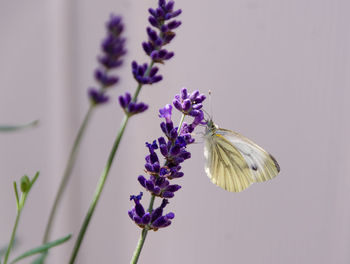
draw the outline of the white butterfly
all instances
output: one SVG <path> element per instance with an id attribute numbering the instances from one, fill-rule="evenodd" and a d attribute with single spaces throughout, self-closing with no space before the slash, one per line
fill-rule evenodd
<path id="1" fill-rule="evenodd" d="M 228 191 L 235 192 L 239 192 L 244 190 L 250 186 L 253 182 L 263 182 L 273 178 L 279 173 L 280 168 L 274 157 L 263 149 L 245 137 L 235 132 L 225 129 L 219 128 L 214 124 L 212 120 L 209 120 L 206 127 L 205 136 L 205 146 L 204 153 L 206 161 L 205 171 L 213 183 Z"/>

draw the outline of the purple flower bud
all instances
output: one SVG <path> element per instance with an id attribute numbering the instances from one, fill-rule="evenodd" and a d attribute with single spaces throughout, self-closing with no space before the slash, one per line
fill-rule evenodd
<path id="1" fill-rule="evenodd" d="M 182 104 L 182 107 L 184 112 L 188 112 L 191 108 L 192 104 L 191 106 L 191 103 L 190 99 L 185 99 Z"/>
<path id="2" fill-rule="evenodd" d="M 174 55 L 174 53 L 172 52 L 168 52 L 164 58 L 164 60 L 168 60 L 172 58 Z"/>
<path id="3" fill-rule="evenodd" d="M 155 10 L 151 8 L 148 9 L 148 10 L 150 14 L 154 17 L 158 16 L 157 15 Z"/>
<path id="4" fill-rule="evenodd" d="M 151 55 L 150 54 L 153 50 L 151 45 L 147 42 L 144 42 L 143 41 L 142 46 L 147 55 Z"/>
<path id="5" fill-rule="evenodd" d="M 166 145 L 165 144 L 161 144 L 163 145 L 160 145 L 160 149 L 161 153 L 165 158 L 168 154 L 168 150 Z"/>
<path id="6" fill-rule="evenodd" d="M 166 145 L 166 142 L 164 137 L 160 137 L 159 139 L 158 137 L 158 141 L 159 145 Z"/>
<path id="7" fill-rule="evenodd" d="M 166 57 L 168 53 L 169 52 L 165 49 L 162 49 L 158 51 L 158 58 L 161 58 L 162 59 Z"/>
<path id="8" fill-rule="evenodd" d="M 155 76 L 159 69 L 157 68 L 159 67 L 152 67 L 152 69 L 150 71 L 149 76 L 151 77 Z"/>
<path id="9" fill-rule="evenodd" d="M 166 122 L 167 124 L 168 122 L 168 124 L 172 122 L 171 120 L 172 112 L 172 106 L 169 104 L 168 104 L 163 108 L 159 109 L 159 117 L 164 118 L 165 118 Z"/>
<path id="10" fill-rule="evenodd" d="M 148 20 L 152 26 L 157 27 L 159 26 L 158 21 L 153 17 L 155 16 L 150 16 L 148 19 Z"/>
<path id="11" fill-rule="evenodd" d="M 152 225 L 154 228 L 158 228 L 165 227 L 168 223 L 169 220 L 164 216 L 157 218 L 152 224 Z"/>
<path id="12" fill-rule="evenodd" d="M 166 213 L 166 217 L 169 219 L 173 219 L 175 216 L 176 215 L 172 212 L 171 212 L 167 214 Z"/>
<path id="13" fill-rule="evenodd" d="M 163 121 L 160 125 L 162 132 L 167 135 L 167 129 L 165 121 L 164 123 Z"/>
<path id="14" fill-rule="evenodd" d="M 153 164 L 153 168 L 154 172 L 159 172 L 160 168 L 160 166 L 158 162 L 156 162 Z"/>
<path id="15" fill-rule="evenodd" d="M 134 215 L 133 218 L 134 222 L 139 225 L 143 222 L 142 221 L 141 219 L 138 215 Z"/>
<path id="16" fill-rule="evenodd" d="M 181 22 L 179 21 L 174 20 L 172 21 L 167 24 L 168 29 L 170 30 L 174 30 L 175 29 L 181 25 Z"/>
<path id="17" fill-rule="evenodd" d="M 194 108 L 192 109 L 198 110 L 202 108 L 204 106 L 200 103 L 196 104 L 195 103 L 192 107 Z"/>
<path id="18" fill-rule="evenodd" d="M 177 135 L 177 130 L 176 129 L 172 129 L 169 134 L 169 135 L 171 139 L 176 139 L 178 134 Z"/>
<path id="19" fill-rule="evenodd" d="M 171 148 L 170 153 L 170 155 L 175 156 L 180 153 L 181 147 L 181 146 L 176 144 Z"/>
<path id="20" fill-rule="evenodd" d="M 139 183 L 144 187 L 146 188 L 146 178 L 143 176 L 141 174 L 138 178 Z"/>
<path id="21" fill-rule="evenodd" d="M 190 96 L 190 100 L 192 101 L 196 100 L 196 99 L 199 95 L 199 91 L 197 90 L 193 92 Z"/>
<path id="22" fill-rule="evenodd" d="M 181 157 L 186 160 L 187 159 L 191 158 L 191 153 L 186 151 L 185 150 L 182 154 L 181 152 Z"/>
<path id="23" fill-rule="evenodd" d="M 181 186 L 176 184 L 172 185 L 169 185 L 166 189 L 166 191 L 173 192 L 175 192 L 179 190 L 180 188 L 181 190 Z"/>
<path id="24" fill-rule="evenodd" d="M 153 172 L 153 167 L 150 163 L 146 163 L 145 165 L 145 169 L 148 171 Z"/>
<path id="25" fill-rule="evenodd" d="M 158 36 L 156 32 L 156 31 L 153 30 L 149 27 L 147 27 L 147 30 L 146 30 L 150 40 L 151 41 L 155 42 L 157 40 Z"/>
<path id="26" fill-rule="evenodd" d="M 201 111 L 197 110 L 191 110 L 189 113 L 189 115 L 194 117 L 199 116 L 201 115 Z"/>
<path id="27" fill-rule="evenodd" d="M 171 178 L 180 178 L 184 176 L 184 173 L 182 172 L 175 172 L 177 173 L 173 173 L 171 176 Z"/>
<path id="28" fill-rule="evenodd" d="M 188 98 L 188 93 L 186 88 L 182 88 L 181 91 L 181 99 L 184 100 Z"/>
<path id="29" fill-rule="evenodd" d="M 173 9 L 174 5 L 174 1 L 170 1 L 166 4 L 165 9 L 169 12 L 171 12 Z"/>
<path id="30" fill-rule="evenodd" d="M 203 94 L 201 94 L 198 98 L 197 96 L 196 102 L 198 103 L 202 103 L 206 98 L 207 97 Z"/>
<path id="31" fill-rule="evenodd" d="M 174 193 L 169 191 L 164 191 L 162 195 L 162 197 L 167 198 L 173 198 L 174 197 Z"/>
<path id="32" fill-rule="evenodd" d="M 152 78 L 151 79 L 151 84 L 154 83 L 156 83 L 162 80 L 164 78 L 160 75 L 157 75 Z"/>
<path id="33" fill-rule="evenodd" d="M 177 10 L 171 13 L 171 18 L 177 17 L 178 16 L 182 13 L 182 10 L 180 9 L 178 10 Z"/>
<path id="34" fill-rule="evenodd" d="M 148 180 L 144 183 L 146 184 L 146 188 L 150 191 L 152 192 L 154 189 L 154 185 L 152 181 Z"/>
<path id="35" fill-rule="evenodd" d="M 138 202 L 135 204 L 135 211 L 138 217 L 139 216 L 140 218 L 144 215 L 145 211 L 142 205 Z"/>
<path id="36" fill-rule="evenodd" d="M 179 100 L 175 99 L 174 98 L 173 103 L 174 107 L 180 111 L 184 110 L 183 109 L 181 104 Z"/>
<path id="37" fill-rule="evenodd" d="M 163 208 L 161 207 L 159 207 L 154 210 L 153 211 L 151 214 L 151 222 L 155 221 L 155 220 L 161 216 L 163 212 Z"/>
<path id="38" fill-rule="evenodd" d="M 148 212 L 144 214 L 141 220 L 142 224 L 145 225 L 149 224 L 151 217 L 149 212 Z"/>

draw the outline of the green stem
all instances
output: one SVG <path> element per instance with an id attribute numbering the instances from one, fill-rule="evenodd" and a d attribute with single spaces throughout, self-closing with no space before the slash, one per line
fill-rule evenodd
<path id="1" fill-rule="evenodd" d="M 155 195 L 152 195 L 150 201 L 148 209 L 148 212 L 151 213 L 152 212 L 155 199 Z"/>
<path id="2" fill-rule="evenodd" d="M 21 212 L 24 206 L 27 195 L 29 191 L 28 189 L 28 192 L 22 194 L 17 208 L 17 213 L 15 223 L 12 232 L 9 244 L 5 255 L 4 262 L 3 264 L 7 264 L 8 259 L 10 254 L 10 252 L 13 246 L 16 233 L 19 221 L 21 214 Z M 16 195 L 18 195 L 16 186 L 15 188 L 16 192 Z"/>
<path id="3" fill-rule="evenodd" d="M 186 115 L 184 114 L 182 114 L 178 128 L 177 133 L 179 136 L 184 120 Z"/>
<path id="4" fill-rule="evenodd" d="M 135 264 L 137 263 L 142 249 L 146 238 L 147 237 L 148 229 L 143 228 L 138 243 L 136 248 L 132 259 L 130 263 L 131 264 Z"/>
<path id="5" fill-rule="evenodd" d="M 6 264 L 8 260 L 9 255 L 14 242 L 15 235 L 17 230 L 17 228 L 19 221 L 21 213 L 21 210 L 17 210 L 17 214 L 14 226 L 12 232 L 10 242 L 8 246 L 4 260 L 4 264 Z"/>
<path id="6" fill-rule="evenodd" d="M 73 264 L 76 258 L 86 231 L 99 199 L 101 194 L 108 175 L 114 159 L 115 155 L 124 132 L 130 116 L 125 115 L 113 146 L 111 151 L 106 165 L 103 171 L 96 189 L 91 203 L 82 225 L 76 242 L 69 262 L 71 264 Z"/>
<path id="7" fill-rule="evenodd" d="M 60 185 L 55 197 L 54 203 L 51 209 L 48 221 L 46 227 L 43 239 L 43 244 L 47 243 L 49 239 L 57 209 L 62 197 L 63 193 L 65 190 L 71 174 L 72 170 L 73 169 L 80 145 L 85 131 L 91 117 L 93 110 L 95 106 L 91 104 L 88 110 L 85 115 L 83 122 L 80 127 L 71 150 L 65 170 L 63 175 L 61 179 Z"/>

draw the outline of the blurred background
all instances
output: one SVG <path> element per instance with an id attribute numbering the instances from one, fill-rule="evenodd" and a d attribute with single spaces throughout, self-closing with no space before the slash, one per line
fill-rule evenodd
<path id="1" fill-rule="evenodd" d="M 128 217 L 127 212 L 133 205 L 128 195 L 139 193 L 138 175 L 143 173 L 144 157 L 147 153 L 144 143 L 160 136 L 158 109 L 171 101 L 182 87 L 203 92 L 212 91 L 212 106 L 214 119 L 219 126 L 239 132 L 256 142 L 274 155 L 281 165 L 281 174 L 270 182 L 254 185 L 242 193 L 229 193 L 213 185 L 204 172 L 203 141 L 189 147 L 193 157 L 184 164 L 185 177 L 177 181 L 183 186 L 167 208 L 177 214 L 170 228 L 149 233 L 139 263 L 235 263 L 248 264 L 337 263 L 350 263 L 350 224 L 349 131 L 350 61 L 349 0 L 234 0 L 230 1 L 176 0 L 175 7 L 184 10 L 179 18 L 183 23 L 169 49 L 175 51 L 175 57 L 159 68 L 164 80 L 157 84 L 144 87 L 139 98 L 151 106 L 148 111 L 130 120 L 100 202 L 91 222 L 76 263 L 129 263 L 141 231 Z M 136 85 L 130 70 L 131 61 L 149 62 L 140 45 L 146 38 L 148 7 L 157 7 L 157 1 L 117 0 L 84 1 L 52 0 L 13 1 L 0 0 L 0 124 L 18 124 L 40 119 L 40 127 L 16 133 L 0 133 L 0 208 L 1 214 L 0 245 L 4 246 L 9 240 L 16 212 L 12 182 L 27 174 L 32 177 L 38 169 L 41 173 L 27 200 L 18 230 L 18 248 L 11 253 L 13 257 L 25 250 L 40 244 L 49 212 L 73 141 L 88 106 L 87 89 L 95 84 L 93 72 L 97 65 L 96 57 L 100 52 L 100 43 L 105 34 L 104 25 L 111 13 L 122 14 L 125 21 L 128 53 L 123 68 L 118 72 L 122 82 L 110 92 L 112 102 L 95 110 L 82 146 L 70 183 L 58 213 L 53 239 L 72 233 L 74 237 L 67 243 L 51 251 L 48 263 L 66 263 L 123 116 L 116 97 L 126 91 L 134 92 Z M 207 101 L 206 110 L 211 111 Z"/>

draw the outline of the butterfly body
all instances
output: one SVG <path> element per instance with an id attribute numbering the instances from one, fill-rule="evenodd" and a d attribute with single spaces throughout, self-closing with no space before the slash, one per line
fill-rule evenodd
<path id="1" fill-rule="evenodd" d="M 274 157 L 256 144 L 243 136 L 233 131 L 220 128 L 211 120 L 209 120 L 205 132 L 205 148 L 204 153 L 206 161 L 205 171 L 212 182 L 225 190 L 233 192 L 239 192 L 244 190 L 250 186 L 253 182 L 263 182 L 273 178 L 279 173 L 280 168 Z"/>

